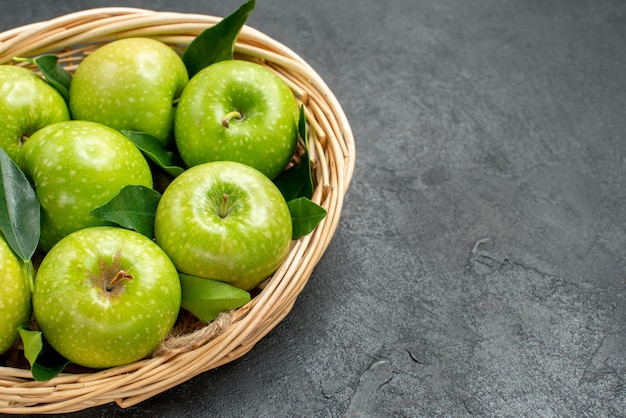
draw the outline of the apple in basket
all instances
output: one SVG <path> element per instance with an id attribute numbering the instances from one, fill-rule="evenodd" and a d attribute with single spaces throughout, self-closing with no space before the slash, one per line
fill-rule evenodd
<path id="1" fill-rule="evenodd" d="M 19 327 L 26 324 L 30 318 L 31 314 L 31 292 L 30 281 L 24 263 L 12 250 L 2 234 L 0 232 L 0 281 L 2 288 L 0 295 L 0 354 L 4 353 L 14 344 L 18 337 L 18 331 Z"/>
<path id="2" fill-rule="evenodd" d="M 208 66 L 195 75 L 184 90 L 179 101 L 175 122 L 175 140 L 182 159 L 189 167 L 206 162 L 222 160 L 236 161 L 254 167 L 272 180 L 281 173 L 292 157 L 298 138 L 297 125 L 299 110 L 295 97 L 287 84 L 268 68 L 256 63 L 240 60 L 226 60 Z"/>
<path id="3" fill-rule="evenodd" d="M 18 152 L 25 140 L 38 130 L 53 123 L 69 120 L 69 111 L 64 99 L 59 92 L 32 71 L 27 69 L 10 65 L 0 65 L 0 145 L 14 161 Z"/>
<path id="4" fill-rule="evenodd" d="M 170 259 L 153 241 L 141 234 L 124 228 L 103 226 L 83 229 L 67 236 L 57 243 L 45 256 L 36 274 L 33 298 L 33 309 L 43 335 L 53 348 L 71 362 L 85 367 L 104 368 L 126 364 L 140 360 L 155 350 L 171 330 L 177 318 L 181 302 L 181 290 L 179 276 Z"/>
<path id="5" fill-rule="evenodd" d="M 157 206 L 154 228 L 156 242 L 167 253 L 181 273 L 204 278 L 219 280 L 244 290 L 251 290 L 275 272 L 288 254 L 292 235 L 292 221 L 289 209 L 281 193 L 271 180 L 254 168 L 237 162 L 220 161 L 201 164 L 190 168 L 173 180 L 163 194 Z"/>
<path id="6" fill-rule="evenodd" d="M 77 68 L 70 86 L 69 97 L 69 106 L 73 119 L 87 120 L 101 123 L 118 130 L 140 131 L 152 135 L 164 145 L 171 140 L 175 110 L 175 102 L 188 81 L 188 73 L 180 56 L 166 44 L 150 38 L 128 38 L 114 41 L 100 47 L 82 61 Z"/>
<path id="7" fill-rule="evenodd" d="M 152 188 L 152 172 L 144 156 L 130 140 L 118 131 L 100 124 L 92 122 L 71 120 L 47 126 L 34 134 L 22 147 L 18 156 L 18 164 L 34 185 L 36 193 L 42 208 L 41 215 L 41 235 L 39 248 L 47 252 L 58 240 L 72 232 L 85 227 L 109 224 L 104 221 L 90 216 L 92 210 L 102 205 L 117 194 L 125 185 L 140 185 Z"/>

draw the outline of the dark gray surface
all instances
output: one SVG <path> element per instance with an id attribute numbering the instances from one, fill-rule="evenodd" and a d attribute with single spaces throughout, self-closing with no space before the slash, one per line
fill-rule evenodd
<path id="1" fill-rule="evenodd" d="M 78 416 L 291 416 L 295 417 L 532 416 L 626 416 L 626 283 L 626 3 L 621 1 L 405 0 L 260 0 L 248 23 L 289 46 L 310 62 L 337 95 L 351 122 L 358 146 L 356 170 L 337 234 L 290 315 L 246 356 L 124 411 L 112 405 L 74 414 Z M 0 30 L 83 8 L 116 4 L 104 1 L 1 1 Z M 222 15 L 235 9 L 243 2 L 164 0 L 123 2 L 117 4 Z"/>

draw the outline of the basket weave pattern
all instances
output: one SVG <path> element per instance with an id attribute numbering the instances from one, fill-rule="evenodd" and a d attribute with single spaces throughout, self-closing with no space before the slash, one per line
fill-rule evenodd
<path id="1" fill-rule="evenodd" d="M 182 314 L 170 335 L 153 356 L 132 364 L 100 371 L 80 370 L 66 372 L 47 382 L 34 381 L 28 368 L 0 366 L 0 413 L 66 413 L 113 402 L 123 407 L 131 406 L 190 379 L 195 376 L 241 357 L 278 324 L 289 312 L 330 242 L 338 223 L 344 200 L 353 172 L 355 160 L 354 140 L 350 126 L 339 103 L 319 75 L 301 58 L 288 48 L 251 27 L 244 26 L 235 46 L 235 57 L 258 62 L 270 68 L 286 81 L 304 108 L 309 128 L 309 148 L 315 188 L 312 200 L 327 210 L 327 216 L 311 234 L 293 242 L 288 258 L 246 306 L 221 315 L 208 326 Z M 72 72 L 86 55 L 104 43 L 120 38 L 142 36 L 161 40 L 180 52 L 203 30 L 222 20 L 213 16 L 118 7 L 87 10 L 24 26 L 0 33 L 0 64 L 9 64 L 15 56 L 27 57 L 48 53 L 58 54 L 60 63 Z"/>

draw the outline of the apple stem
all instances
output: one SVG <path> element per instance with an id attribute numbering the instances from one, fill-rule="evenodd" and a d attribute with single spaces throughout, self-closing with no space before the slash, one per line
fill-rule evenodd
<path id="1" fill-rule="evenodd" d="M 116 274 L 112 279 L 108 281 L 105 288 L 108 292 L 112 291 L 118 283 L 123 283 L 128 280 L 132 280 L 133 278 L 132 274 L 131 274 L 126 270 L 119 270 Z"/>
<path id="2" fill-rule="evenodd" d="M 222 121 L 222 125 L 226 128 L 229 128 L 230 124 L 230 121 L 233 117 L 237 119 L 241 119 L 243 115 L 239 112 L 235 110 L 236 111 L 232 111 L 225 115 Z"/>
<path id="3" fill-rule="evenodd" d="M 228 195 L 225 193 L 224 192 L 222 202 L 220 206 L 219 216 L 224 219 L 227 215 L 228 209 Z"/>

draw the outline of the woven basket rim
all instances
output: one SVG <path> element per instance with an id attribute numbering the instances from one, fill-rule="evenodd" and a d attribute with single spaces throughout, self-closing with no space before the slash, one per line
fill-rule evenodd
<path id="1" fill-rule="evenodd" d="M 77 373 L 64 373 L 48 382 L 35 382 L 28 369 L 0 366 L 0 413 L 67 413 L 113 402 L 124 408 L 134 405 L 207 371 L 234 360 L 245 354 L 287 316 L 329 244 L 338 225 L 345 196 L 352 178 L 355 164 L 355 145 L 351 127 L 339 102 L 324 81 L 306 61 L 288 47 L 246 24 L 240 33 L 235 46 L 236 58 L 258 61 L 273 70 L 287 82 L 304 108 L 309 128 L 309 149 L 316 186 L 312 200 L 327 209 L 327 216 L 312 233 L 293 242 L 288 258 L 254 298 L 242 308 L 223 314 L 205 328 L 191 333 L 202 332 L 202 342 L 196 345 L 171 348 L 133 364 L 95 372 Z M 0 64 L 9 64 L 14 56 L 33 56 L 45 53 L 57 53 L 68 68 L 74 68 L 89 49 L 118 38 L 136 36 L 152 37 L 174 46 L 187 44 L 204 29 L 217 23 L 222 18 L 217 16 L 126 7 L 103 7 L 82 10 L 0 32 Z"/>

